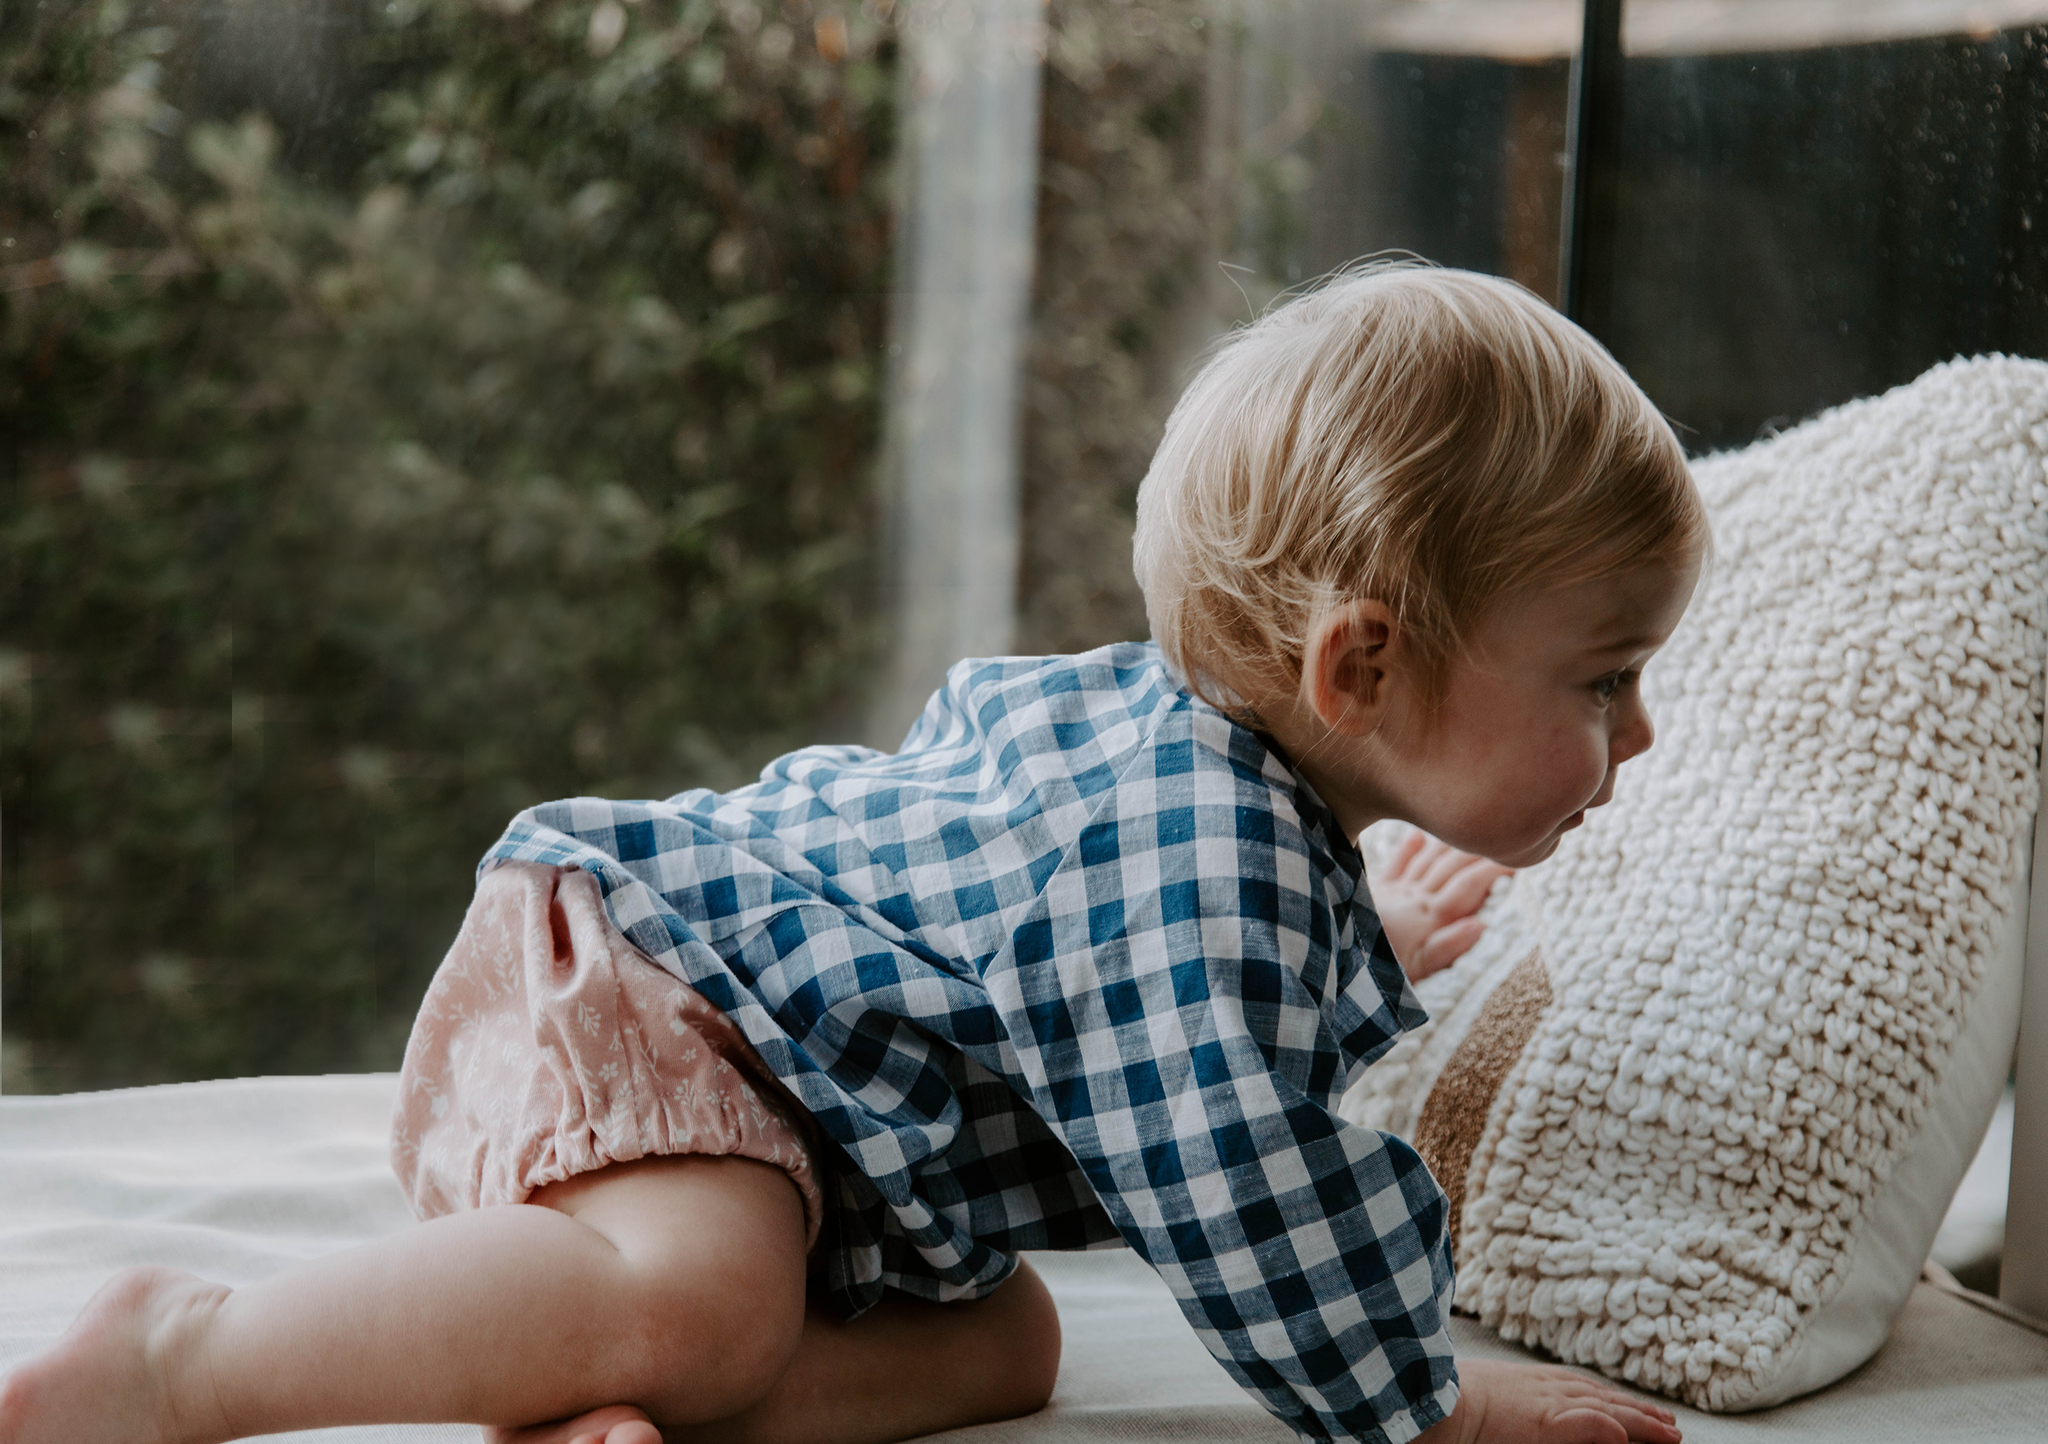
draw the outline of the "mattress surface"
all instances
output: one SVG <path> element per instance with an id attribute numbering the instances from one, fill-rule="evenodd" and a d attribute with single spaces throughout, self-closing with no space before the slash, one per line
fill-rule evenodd
<path id="1" fill-rule="evenodd" d="M 164 1263 L 233 1285 L 408 1225 L 409 1214 L 386 1164 L 386 1136 L 396 1075 L 239 1080 L 65 1096 L 0 1098 L 0 1371 L 45 1347 L 109 1273 L 131 1263 Z M 963 1444 L 1090 1444 L 1099 1440 L 1151 1444 L 1283 1444 L 1294 1437 L 1239 1391 L 1188 1330 L 1164 1286 L 1128 1251 L 1032 1256 L 1061 1306 L 1066 1349 L 1053 1404 L 1036 1417 L 944 1435 Z M 2048 1337 L 1934 1286 L 1922 1284 L 1877 1359 L 1834 1388 L 1759 1415 L 1716 1417 L 1679 1409 L 1686 1438 L 1699 1444 L 1781 1438 L 1805 1441 L 2039 1441 L 2048 1417 Z M 478 1431 L 464 1425 L 320 1430 L 322 1444 L 470 1444 Z M 1462 1317 L 1453 1328 L 1461 1354 L 1505 1358 L 1521 1356 Z"/>

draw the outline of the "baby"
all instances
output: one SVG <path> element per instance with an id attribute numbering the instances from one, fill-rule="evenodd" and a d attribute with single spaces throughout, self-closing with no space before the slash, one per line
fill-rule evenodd
<path id="1" fill-rule="evenodd" d="M 748 789 L 626 804 L 579 798 L 526 811 L 485 858 L 471 912 L 431 988 L 408 1049 L 392 1149 L 420 1226 L 233 1291 L 166 1270 L 134 1269 L 103 1288 L 56 1347 L 0 1384 L 0 1444 L 194 1444 L 286 1430 L 378 1421 L 478 1421 L 502 1444 L 660 1444 L 660 1439 L 874 1443 L 1033 1411 L 1050 1397 L 1060 1345 L 1052 1301 L 1018 1251 L 1130 1245 L 1160 1274 L 1204 1343 L 1237 1381 L 1306 1440 L 1677 1441 L 1671 1413 L 1564 1368 L 1453 1361 L 1445 1198 L 1409 1145 L 1336 1116 L 1345 1085 L 1423 1017 L 1396 956 L 1419 975 L 1471 945 L 1477 904 L 1500 869 L 1541 862 L 1652 739 L 1636 682 L 1689 603 L 1707 533 L 1679 446 L 1651 404 L 1597 344 L 1512 284 L 1425 266 L 1380 266 L 1340 276 L 1227 340 L 1180 400 L 1140 495 L 1135 560 L 1157 640 L 1074 656 L 961 662 L 894 755 L 830 746 L 785 756 Z M 1450 845 L 1412 843 L 1371 897 L 1355 839 L 1378 819 L 1403 819 Z"/>

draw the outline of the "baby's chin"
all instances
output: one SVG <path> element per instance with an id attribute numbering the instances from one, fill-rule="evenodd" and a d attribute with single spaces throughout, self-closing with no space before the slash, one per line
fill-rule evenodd
<path id="1" fill-rule="evenodd" d="M 1525 868 L 1545 861 L 1553 855 L 1559 846 L 1565 833 L 1580 825 L 1586 813 L 1581 809 L 1536 842 L 1517 850 L 1485 853 L 1489 860 L 1511 868 Z"/>
<path id="2" fill-rule="evenodd" d="M 1489 835 L 1503 820 L 1498 813 L 1483 818 L 1479 825 L 1468 828 L 1457 826 L 1448 819 L 1439 824 L 1441 831 L 1431 828 L 1427 821 L 1410 819 L 1418 827 L 1456 848 L 1509 868 L 1529 867 L 1545 861 L 1555 853 L 1565 834 L 1582 825 L 1592 808 L 1601 805 L 1602 799 L 1595 799 L 1554 824 L 1547 831 L 1532 838 L 1526 831 L 1513 838 Z"/>
<path id="3" fill-rule="evenodd" d="M 1557 849 L 1560 839 L 1553 836 L 1530 848 L 1511 854 L 1489 856 L 1489 860 L 1509 868 L 1520 869 L 1533 866 L 1547 860 Z"/>

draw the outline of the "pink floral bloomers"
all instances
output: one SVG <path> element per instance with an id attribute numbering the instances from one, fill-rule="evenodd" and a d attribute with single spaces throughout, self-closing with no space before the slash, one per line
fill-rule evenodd
<path id="1" fill-rule="evenodd" d="M 752 1158 L 785 1169 L 803 1197 L 809 1245 L 817 1240 L 822 1210 L 802 1113 L 724 1014 L 637 949 L 610 923 L 596 879 L 580 869 L 507 862 L 484 873 L 461 929 L 430 986 L 408 1042 L 393 1126 L 392 1163 L 417 1215 L 423 1219 L 468 1208 L 523 1202 L 535 1188 L 608 1165 L 658 1155 L 695 1154 Z"/>

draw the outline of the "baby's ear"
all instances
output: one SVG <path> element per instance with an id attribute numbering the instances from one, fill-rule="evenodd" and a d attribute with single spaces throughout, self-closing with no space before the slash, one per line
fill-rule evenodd
<path id="1" fill-rule="evenodd" d="M 1396 621 L 1390 609 L 1375 600 L 1349 602 L 1322 615 L 1311 628 L 1303 658 L 1302 700 L 1311 712 L 1330 730 L 1353 736 L 1366 736 L 1377 727 L 1385 714 L 1399 649 Z"/>

